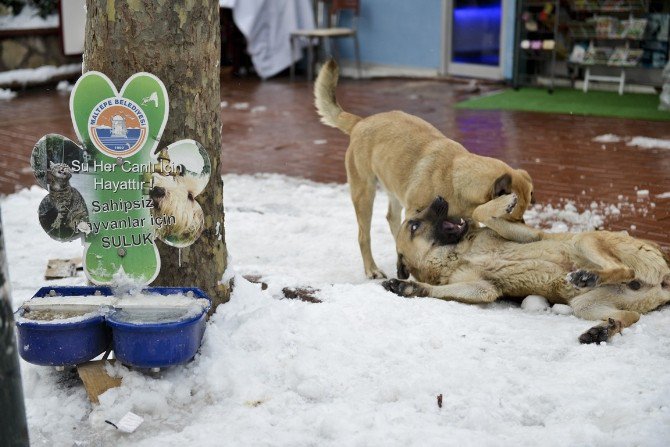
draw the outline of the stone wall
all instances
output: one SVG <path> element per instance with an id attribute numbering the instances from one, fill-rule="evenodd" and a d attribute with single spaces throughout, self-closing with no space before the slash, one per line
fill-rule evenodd
<path id="1" fill-rule="evenodd" d="M 56 66 L 78 62 L 82 61 L 80 56 L 70 56 L 66 57 L 62 53 L 59 33 L 53 34 L 31 35 L 5 36 L 0 36 L 0 71 L 29 68 L 34 68 L 46 65 L 52 65 Z"/>

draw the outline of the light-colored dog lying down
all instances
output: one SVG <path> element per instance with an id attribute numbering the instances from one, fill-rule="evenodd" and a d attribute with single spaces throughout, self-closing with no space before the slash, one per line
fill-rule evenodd
<path id="1" fill-rule="evenodd" d="M 382 283 L 386 289 L 404 297 L 432 297 L 474 304 L 492 302 L 502 296 L 523 297 L 534 294 L 545 296 L 550 302 L 571 305 L 576 316 L 589 320 L 603 320 L 600 324 L 590 329 L 579 337 L 581 343 L 601 343 L 639 320 L 640 315 L 670 302 L 670 273 L 669 260 L 657 245 L 630 236 L 624 232 L 596 231 L 592 232 L 550 234 L 503 219 L 517 204 L 516 197 L 511 193 L 479 206 L 473 214 L 474 219 L 488 226 L 482 229 L 465 219 L 448 217 L 448 203 L 442 198 L 435 199 L 429 208 L 404 222 L 397 237 L 397 251 L 404 268 L 420 282 L 392 279 Z"/>

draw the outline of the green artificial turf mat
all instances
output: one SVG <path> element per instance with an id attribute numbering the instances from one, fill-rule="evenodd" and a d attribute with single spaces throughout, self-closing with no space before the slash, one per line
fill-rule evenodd
<path id="1" fill-rule="evenodd" d="M 549 94 L 547 89 L 531 88 L 524 88 L 517 90 L 510 89 L 470 99 L 457 104 L 455 108 L 464 109 L 487 110 L 513 110 L 564 114 L 585 115 L 651 120 L 670 120 L 670 111 L 658 111 L 659 95 L 650 94 L 628 93 L 621 95 L 615 92 L 591 91 L 585 93 L 580 90 L 562 88 L 554 90 L 553 94 Z"/>

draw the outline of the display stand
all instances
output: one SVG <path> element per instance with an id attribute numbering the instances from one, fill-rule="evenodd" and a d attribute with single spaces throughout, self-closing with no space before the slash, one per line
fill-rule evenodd
<path id="1" fill-rule="evenodd" d="M 557 40 L 559 33 L 560 1 L 521 0 L 517 2 L 516 13 L 514 66 L 513 73 L 513 87 L 516 89 L 524 85 L 532 84 L 547 63 L 549 66 L 550 81 L 547 92 L 552 93 L 554 88 L 554 80 L 557 57 Z"/>
<path id="2" fill-rule="evenodd" d="M 568 25 L 572 49 L 568 62 L 572 84 L 583 74 L 584 83 L 583 89 L 586 93 L 593 81 L 614 83 L 618 84 L 618 93 L 622 96 L 628 78 L 627 71 L 631 69 L 650 70 L 660 70 L 666 64 L 668 53 L 668 27 L 670 16 L 666 13 L 651 13 L 649 0 L 622 0 L 618 1 L 596 0 L 571 0 L 568 5 L 569 21 Z M 592 73 L 597 69 L 619 73 L 597 74 Z"/>
<path id="3" fill-rule="evenodd" d="M 625 81 L 626 77 L 625 74 L 625 70 L 622 68 L 619 76 L 591 75 L 591 67 L 587 66 L 585 71 L 583 87 L 584 93 L 588 92 L 590 82 L 593 81 L 605 82 L 618 83 L 619 85 L 618 91 L 619 95 L 623 95 L 624 91 Z"/>

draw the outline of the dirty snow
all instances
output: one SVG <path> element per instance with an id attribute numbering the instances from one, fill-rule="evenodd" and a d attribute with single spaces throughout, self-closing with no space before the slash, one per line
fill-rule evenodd
<path id="1" fill-rule="evenodd" d="M 73 90 L 74 86 L 75 85 L 71 83 L 66 80 L 61 80 L 57 85 L 56 89 L 61 92 L 68 93 L 69 93 Z"/>
<path id="2" fill-rule="evenodd" d="M 78 63 L 72 64 L 57 66 L 45 66 L 29 69 L 21 69 L 6 71 L 0 73 L 0 85 L 12 85 L 22 86 L 31 85 L 37 83 L 45 82 L 57 76 L 61 76 L 81 74 L 82 66 Z"/>
<path id="3" fill-rule="evenodd" d="M 43 19 L 38 14 L 38 9 L 30 5 L 26 5 L 19 14 L 15 16 L 11 14 L 4 15 L 0 15 L 0 30 L 6 31 L 11 30 L 39 29 L 48 28 L 57 28 L 59 25 L 59 14 L 54 14 L 50 15 Z"/>
<path id="4" fill-rule="evenodd" d="M 278 446 L 475 446 L 512 445 L 665 446 L 670 433 L 670 309 L 650 313 L 606 346 L 580 346 L 576 337 L 594 323 L 553 312 L 527 312 L 509 301 L 478 307 L 432 299 L 405 300 L 383 290 L 378 282 L 365 280 L 356 240 L 357 228 L 346 185 L 326 185 L 275 175 L 237 176 L 225 176 L 226 236 L 233 266 L 228 274 L 258 274 L 270 285 L 266 291 L 238 276 L 230 303 L 220 307 L 208 324 L 201 352 L 194 362 L 165 371 L 158 380 L 117 365 L 109 371 L 124 378 L 122 386 L 102 394 L 99 406 L 90 405 L 83 389 L 71 375 L 21 362 L 32 445 L 95 446 L 267 445 Z M 9 196 L 1 201 L 15 308 L 41 285 L 47 258 L 77 256 L 82 248 L 76 244 L 51 241 L 38 226 L 37 207 L 45 192 L 36 187 Z M 537 207 L 527 215 L 535 224 L 554 229 L 585 229 L 605 225 L 600 205 L 585 211 L 570 205 Z M 381 268 L 391 275 L 396 267 L 393 242 L 385 220 L 387 201 L 381 192 L 375 204 L 372 231 L 373 252 Z M 281 287 L 307 285 L 319 289 L 320 304 L 281 299 Z M 117 421 L 130 410 L 145 420 L 133 434 L 119 433 L 104 420 Z M 48 282 L 52 284 L 84 284 L 83 277 Z M 436 395 L 443 394 L 443 408 L 437 406 Z"/>
<path id="5" fill-rule="evenodd" d="M 670 149 L 670 140 L 646 137 L 642 136 L 624 137 L 613 134 L 605 134 L 593 138 L 591 141 L 605 143 L 616 143 L 626 141 L 626 145 L 650 149 L 658 148 L 661 149 Z"/>
<path id="6" fill-rule="evenodd" d="M 0 100 L 10 100 L 16 97 L 17 93 L 16 92 L 11 90 L 12 89 L 6 89 L 0 88 Z"/>
<path id="7" fill-rule="evenodd" d="M 620 142 L 622 138 L 616 135 L 612 134 L 606 134 L 595 137 L 592 141 L 604 143 L 613 143 Z"/>
<path id="8" fill-rule="evenodd" d="M 626 144 L 629 146 L 635 146 L 643 148 L 651 148 L 670 149 L 670 140 L 651 138 L 638 136 L 633 138 Z"/>

